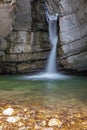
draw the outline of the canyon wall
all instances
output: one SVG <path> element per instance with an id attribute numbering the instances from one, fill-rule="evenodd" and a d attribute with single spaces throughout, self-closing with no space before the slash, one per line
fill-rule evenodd
<path id="1" fill-rule="evenodd" d="M 26 73 L 35 72 L 45 68 L 47 60 L 49 54 L 50 46 L 48 36 L 48 27 L 45 16 L 45 1 L 43 0 L 19 0 L 15 1 L 11 4 L 12 1 L 8 2 L 5 1 L 4 3 L 0 3 L 0 9 L 3 13 L 3 17 L 0 10 L 0 23 L 1 25 L 1 17 L 6 18 L 6 21 L 8 21 L 8 25 L 4 26 L 0 31 L 0 73 Z M 57 58 L 57 62 L 61 67 L 61 69 L 68 71 L 80 72 L 87 71 L 87 18 L 87 0 L 78 0 L 80 1 L 74 0 L 46 0 L 47 3 L 49 7 L 51 13 L 55 14 L 59 14 L 59 19 L 58 23 L 59 29 L 58 28 L 59 38 Z M 6 25 L 3 23 L 2 21 L 3 25 Z"/>
<path id="2" fill-rule="evenodd" d="M 10 24 L 12 29 L 10 32 L 8 30 L 8 35 L 6 36 L 4 35 L 5 38 L 1 38 L 0 43 L 0 73 L 29 73 L 38 71 L 45 68 L 47 57 L 50 49 L 50 45 L 48 41 L 47 23 L 46 23 L 44 6 L 44 0 L 43 0 L 40 2 L 39 0 L 35 1 L 25 0 L 17 0 L 15 6 L 16 6 L 14 11 L 15 17 L 14 22 Z M 7 5 L 11 4 L 10 1 Z M 6 4 L 3 4 L 4 7 Z M 10 21 L 11 21 L 10 17 L 9 20 Z M 9 15 L 9 10 L 8 13 Z M 8 15 L 6 16 L 8 17 Z"/>
<path id="3" fill-rule="evenodd" d="M 57 12 L 59 15 L 59 35 L 58 52 L 58 61 L 62 69 L 69 71 L 69 70 L 75 72 L 87 71 L 87 0 L 78 0 L 80 1 L 74 0 L 47 0 L 47 2 L 52 13 L 56 14 Z"/>
<path id="4" fill-rule="evenodd" d="M 60 44 L 61 44 L 58 50 L 59 54 L 59 59 L 61 64 L 63 68 L 67 70 L 80 71 L 86 71 L 87 69 L 87 0 L 78 0 L 80 1 L 74 0 L 62 0 L 59 2 L 60 8 L 60 17 L 59 21 L 60 31 L 59 33 L 60 37 Z"/>

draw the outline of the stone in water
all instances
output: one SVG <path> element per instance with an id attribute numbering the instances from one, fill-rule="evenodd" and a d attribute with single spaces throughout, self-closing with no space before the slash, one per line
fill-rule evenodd
<path id="1" fill-rule="evenodd" d="M 7 109 L 3 111 L 3 115 L 7 115 L 10 116 L 14 113 L 14 109 L 12 108 L 7 108 Z"/>

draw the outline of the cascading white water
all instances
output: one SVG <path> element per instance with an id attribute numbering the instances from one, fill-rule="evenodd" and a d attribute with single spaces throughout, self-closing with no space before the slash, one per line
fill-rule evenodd
<path id="1" fill-rule="evenodd" d="M 49 79 L 54 80 L 59 80 L 68 78 L 68 77 L 61 74 L 58 72 L 57 74 L 56 59 L 56 49 L 58 41 L 57 26 L 58 14 L 53 15 L 48 12 L 50 12 L 47 3 L 46 6 L 47 7 L 46 10 L 46 16 L 48 24 L 49 34 L 49 40 L 52 46 L 52 49 L 49 56 L 48 61 L 46 68 L 46 71 L 41 73 L 39 73 L 35 75 L 27 76 L 23 76 L 23 79 L 27 79 L 30 80 L 28 79 L 33 80 L 51 80 Z"/>
<path id="2" fill-rule="evenodd" d="M 55 15 L 50 14 L 47 10 L 46 15 L 47 20 L 49 27 L 48 25 L 49 29 L 49 40 L 52 46 L 52 50 L 51 51 L 48 59 L 48 63 L 46 69 L 46 73 L 48 73 L 52 74 L 57 72 L 56 63 L 56 50 L 58 39 L 57 29 L 57 25 L 58 15 L 57 14 Z"/>

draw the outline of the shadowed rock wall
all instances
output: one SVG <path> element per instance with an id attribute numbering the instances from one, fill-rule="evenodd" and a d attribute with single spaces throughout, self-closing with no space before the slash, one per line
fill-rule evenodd
<path id="1" fill-rule="evenodd" d="M 14 22 L 12 26 L 13 29 L 12 30 L 6 38 L 0 40 L 0 72 L 3 73 L 26 73 L 31 72 L 38 71 L 44 68 L 46 63 L 46 61 L 49 51 L 50 47 L 49 46 L 48 39 L 47 26 L 45 18 L 44 1 L 45 0 L 43 0 L 40 2 L 39 0 L 35 1 L 25 0 L 17 0 L 16 4 L 15 13 L 16 14 Z"/>

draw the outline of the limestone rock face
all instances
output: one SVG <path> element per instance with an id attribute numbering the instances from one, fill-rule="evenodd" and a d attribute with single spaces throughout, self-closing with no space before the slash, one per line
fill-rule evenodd
<path id="1" fill-rule="evenodd" d="M 49 51 L 50 48 L 48 40 L 47 25 L 45 17 L 44 2 L 44 0 L 43 0 L 40 2 L 39 0 L 35 1 L 25 0 L 17 0 L 16 3 L 16 7 L 14 11 L 15 15 L 16 14 L 14 22 L 12 26 L 13 29 L 5 39 L 3 35 L 3 37 L 0 41 L 0 73 L 27 73 L 41 70 L 42 69 L 45 67 L 46 61 Z M 12 1 L 8 3 L 7 1 L 7 5 L 11 5 Z M 5 4 L 4 2 L 3 7 Z"/>
<path id="2" fill-rule="evenodd" d="M 2 3 L 0 3 L 0 39 L 7 36 L 11 31 L 12 30 L 12 23 L 14 18 L 14 15 L 11 14 L 13 13 L 13 10 L 15 10 L 13 9 L 13 6 L 10 6 L 10 4 L 2 4 Z M 11 15 L 12 15 L 12 16 Z"/>
<path id="3" fill-rule="evenodd" d="M 87 69 L 87 37 L 87 6 L 87 1 L 85 0 L 78 0 L 80 1 L 72 0 L 73 1 L 66 0 L 62 0 L 59 2 L 60 6 L 60 11 L 61 13 L 59 21 L 60 31 L 59 33 L 60 37 L 60 44 L 61 44 L 58 50 L 59 54 L 59 56 L 60 62 L 64 69 L 70 69 L 78 71 L 86 71 Z"/>
<path id="4" fill-rule="evenodd" d="M 63 69 L 67 70 L 78 71 L 87 71 L 87 37 L 87 6 L 87 1 L 85 0 L 78 0 L 80 1 L 74 0 L 49 0 L 51 1 L 46 0 L 49 6 L 50 12 L 54 13 L 54 14 L 58 13 L 59 15 L 59 38 L 58 55 L 58 61 L 60 65 L 61 65 Z"/>
<path id="5" fill-rule="evenodd" d="M 30 0 L 17 0 L 16 3 L 16 4 L 18 7 L 17 6 L 15 10 L 16 14 L 16 15 L 14 27 L 15 30 L 18 30 L 21 31 L 19 30 L 23 31 L 21 30 L 25 31 L 23 30 L 28 31 L 31 29 L 31 19 L 32 21 L 31 16 L 31 7 Z"/>

